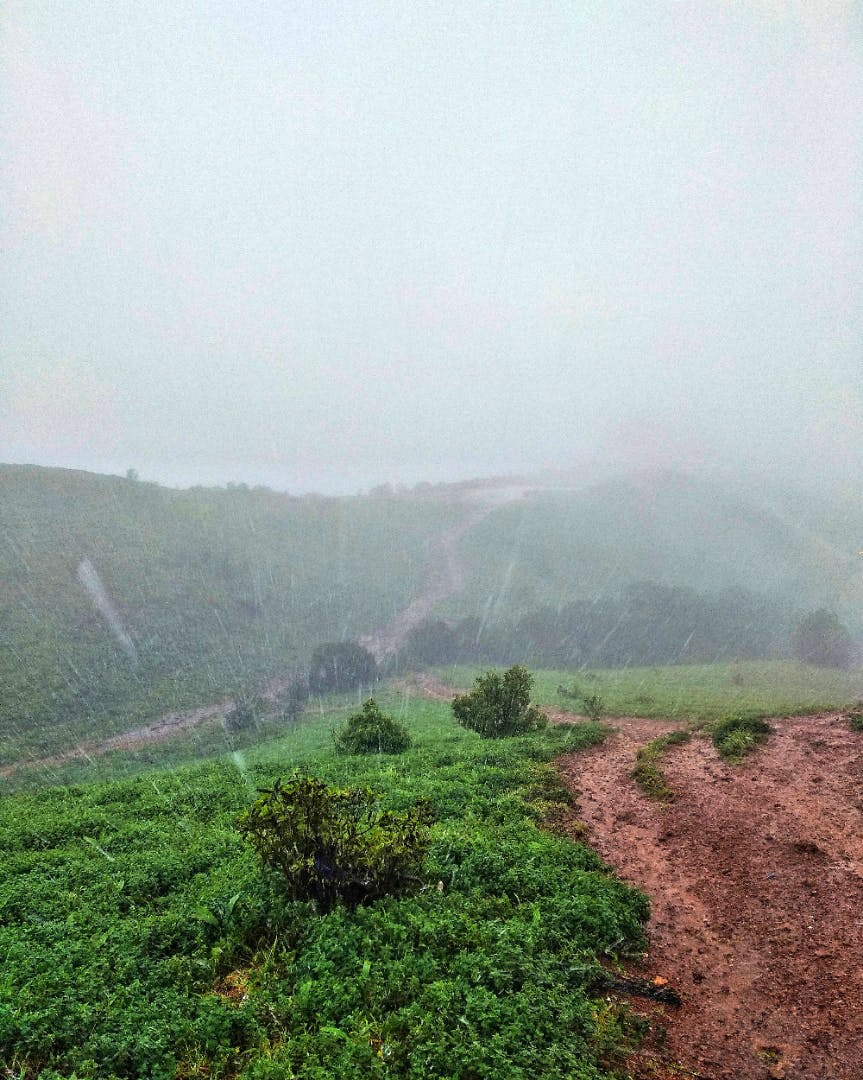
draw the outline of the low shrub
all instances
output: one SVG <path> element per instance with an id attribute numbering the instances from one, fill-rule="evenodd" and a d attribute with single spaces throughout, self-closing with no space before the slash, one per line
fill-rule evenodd
<path id="1" fill-rule="evenodd" d="M 583 706 L 586 714 L 591 720 L 598 721 L 601 717 L 604 710 L 604 704 L 602 700 L 599 696 L 594 694 L 585 696 L 582 699 Z"/>
<path id="2" fill-rule="evenodd" d="M 369 787 L 333 788 L 315 777 L 295 775 L 284 784 L 277 780 L 271 789 L 262 790 L 258 799 L 240 818 L 237 827 L 265 864 L 281 873 L 289 899 L 316 901 L 321 911 L 329 911 L 339 900 L 353 906 L 407 890 L 420 881 L 417 874 L 428 846 L 432 814 L 429 804 L 422 799 L 401 813 L 381 809 L 380 796 Z"/>
<path id="3" fill-rule="evenodd" d="M 369 699 L 364 704 L 361 712 L 351 715 L 344 725 L 334 735 L 336 751 L 345 754 L 401 754 L 411 745 L 410 736 L 405 725 L 388 715 L 381 712 L 374 699 Z"/>
<path id="4" fill-rule="evenodd" d="M 739 761 L 765 740 L 773 730 L 765 719 L 756 713 L 746 712 L 738 712 L 714 723 L 711 728 L 711 737 L 721 756 L 729 761 Z"/>
<path id="5" fill-rule="evenodd" d="M 533 678 L 523 666 L 515 665 L 503 673 L 488 671 L 475 679 L 474 688 L 469 694 L 457 696 L 452 703 L 453 713 L 460 724 L 486 738 L 495 738 L 522 734 L 544 728 L 548 722 L 547 716 L 531 704 L 529 699 Z"/>

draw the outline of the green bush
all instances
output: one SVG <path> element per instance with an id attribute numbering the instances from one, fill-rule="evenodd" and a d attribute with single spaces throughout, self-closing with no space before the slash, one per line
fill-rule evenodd
<path id="1" fill-rule="evenodd" d="M 238 828 L 265 864 L 283 875 L 287 894 L 291 899 L 316 901 L 322 911 L 329 911 L 339 899 L 352 907 L 394 893 L 404 892 L 419 881 L 417 874 L 428 846 L 432 812 L 424 799 L 402 812 L 385 811 L 380 808 L 380 796 L 368 787 L 333 788 L 313 777 L 296 775 L 283 784 L 278 779 L 271 789 L 263 790 L 254 804 L 239 819 Z"/>
<path id="2" fill-rule="evenodd" d="M 759 715 L 748 712 L 739 712 L 716 722 L 711 729 L 711 737 L 721 756 L 729 760 L 740 760 L 768 737 L 772 730 L 769 724 Z"/>
<path id="3" fill-rule="evenodd" d="M 348 754 L 378 753 L 383 754 L 400 754 L 410 747 L 411 740 L 406 727 L 392 717 L 381 712 L 374 699 L 369 699 L 363 706 L 361 712 L 351 715 L 343 727 L 335 733 L 334 739 L 337 752 Z"/>
<path id="4" fill-rule="evenodd" d="M 852 652 L 852 641 L 848 630 L 839 620 L 835 612 L 822 608 L 807 615 L 800 621 L 794 632 L 791 643 L 793 655 L 802 662 L 822 667 L 844 669 L 850 667 Z"/>
<path id="5" fill-rule="evenodd" d="M 530 692 L 534 679 L 523 666 L 515 665 L 502 674 L 494 671 L 487 672 L 475 679 L 474 688 L 469 694 L 457 696 L 452 703 L 453 712 L 459 723 L 486 738 L 495 738 L 521 734 L 543 728 L 549 723 L 545 714 L 530 704 Z"/>
<path id="6" fill-rule="evenodd" d="M 313 651 L 310 662 L 309 675 L 309 688 L 312 693 L 319 694 L 350 691 L 362 686 L 371 686 L 378 677 L 377 666 L 373 655 L 356 641 L 326 643 L 318 646 Z"/>

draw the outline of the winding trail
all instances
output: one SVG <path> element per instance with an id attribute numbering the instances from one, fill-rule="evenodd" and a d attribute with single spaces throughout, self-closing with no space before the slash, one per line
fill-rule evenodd
<path id="1" fill-rule="evenodd" d="M 701 737 L 666 751 L 662 768 L 677 798 L 668 806 L 645 798 L 629 776 L 638 747 L 673 726 L 642 720 L 615 720 L 616 732 L 601 746 L 560 759 L 562 778 L 573 791 L 591 843 L 623 879 L 647 891 L 652 903 L 645 975 L 666 977 L 684 997 L 681 1010 L 667 1013 L 668 1043 L 663 1055 L 647 1053 L 640 1062 L 641 1076 L 696 1076 L 719 1080 L 860 1080 L 863 1069 L 863 737 L 848 730 L 841 713 L 774 720 L 775 734 L 741 766 L 723 764 L 710 741 Z"/>
<path id="2" fill-rule="evenodd" d="M 662 1049 L 649 1046 L 627 1064 L 635 1076 L 649 1080 L 859 1080 L 863 1075 L 863 734 L 850 731 L 843 712 L 775 719 L 770 739 L 741 765 L 726 765 L 706 736 L 667 749 L 660 766 L 676 797 L 670 805 L 646 797 L 630 777 L 639 747 L 681 726 L 680 722 L 618 717 L 603 744 L 558 759 L 560 774 L 577 799 L 573 835 L 587 840 L 622 878 L 650 896 L 649 950 L 637 975 L 667 979 L 681 994 L 683 1005 L 651 1017 L 668 1030 Z M 426 673 L 402 681 L 405 689 L 439 700 L 451 700 L 456 691 Z M 554 721 L 577 719 L 570 714 L 546 710 Z"/>
<path id="3" fill-rule="evenodd" d="M 396 653 L 405 642 L 411 630 L 430 616 L 439 603 L 461 591 L 464 586 L 465 571 L 459 554 L 459 545 L 463 537 L 496 508 L 500 503 L 487 503 L 473 506 L 462 520 L 443 532 L 430 546 L 430 567 L 425 588 L 408 606 L 383 627 L 372 633 L 360 638 L 360 643 L 380 661 Z"/>

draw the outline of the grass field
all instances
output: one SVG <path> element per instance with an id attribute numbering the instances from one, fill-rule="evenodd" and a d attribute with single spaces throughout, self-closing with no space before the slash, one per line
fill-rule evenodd
<path id="1" fill-rule="evenodd" d="M 580 695 L 595 695 L 601 700 L 603 716 L 632 716 L 710 721 L 740 710 L 756 711 L 768 716 L 801 715 L 845 706 L 863 697 L 863 672 L 817 668 L 786 661 L 747 662 L 570 672 L 542 671 L 535 673 L 534 698 L 538 703 L 576 712 L 581 708 Z M 481 668 L 453 667 L 439 670 L 438 674 L 445 683 L 454 687 L 469 687 Z M 562 694 L 559 687 L 565 687 L 570 693 Z"/>

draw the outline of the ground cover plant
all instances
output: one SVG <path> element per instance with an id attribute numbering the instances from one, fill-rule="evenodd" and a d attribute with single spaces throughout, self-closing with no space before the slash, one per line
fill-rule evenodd
<path id="1" fill-rule="evenodd" d="M 333 713 L 311 714 L 289 735 L 193 768 L 159 771 L 112 783 L 37 790 L 0 800 L 0 1061 L 16 1077 L 240 1077 L 257 1080 L 294 1077 L 542 1077 L 595 1080 L 607 1075 L 627 1037 L 626 1020 L 601 997 L 608 979 L 601 965 L 643 950 L 646 899 L 610 876 L 590 850 L 537 827 L 563 797 L 548 760 L 601 739 L 601 728 L 588 723 L 489 743 L 455 724 L 445 703 L 407 701 L 394 695 L 384 702 L 410 729 L 414 746 L 398 757 L 336 755 L 330 739 Z M 436 816 L 421 876 L 427 886 L 413 896 L 390 896 L 354 910 L 339 904 L 321 916 L 310 901 L 293 900 L 265 873 L 235 824 L 258 794 L 298 766 L 340 789 L 368 786 L 382 793 L 382 808 L 398 815 L 425 798 Z"/>
<path id="2" fill-rule="evenodd" d="M 722 757 L 730 761 L 740 761 L 768 737 L 772 730 L 770 724 L 758 713 L 742 711 L 723 718 L 710 726 L 710 734 L 714 744 Z"/>

